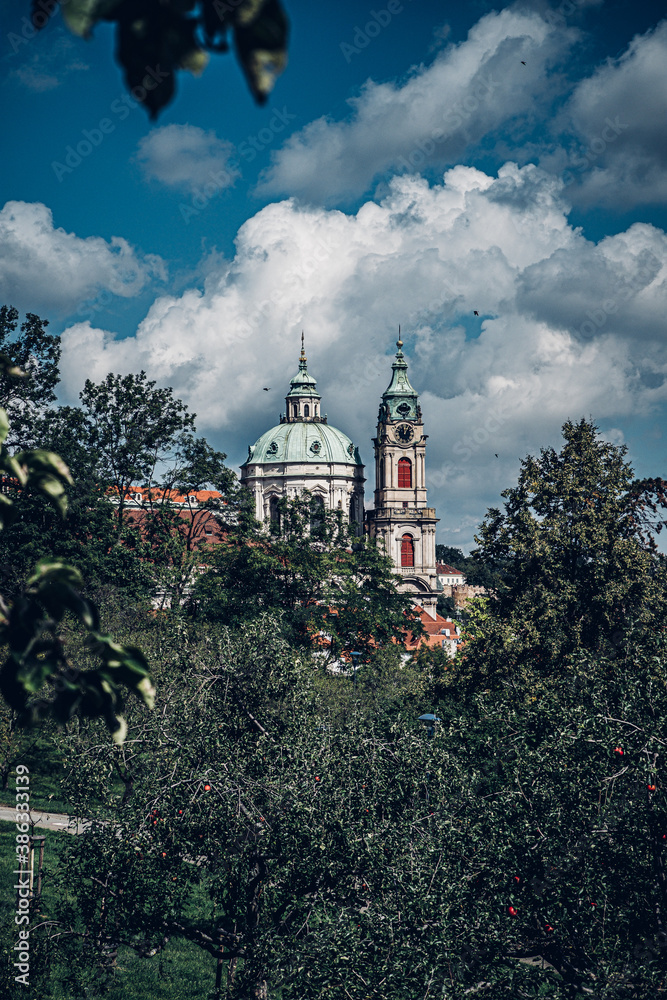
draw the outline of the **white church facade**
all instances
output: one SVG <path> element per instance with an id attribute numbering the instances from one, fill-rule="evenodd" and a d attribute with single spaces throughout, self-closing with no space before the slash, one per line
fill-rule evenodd
<path id="1" fill-rule="evenodd" d="M 408 593 L 435 620 L 438 591 L 442 589 L 437 577 L 435 547 L 436 511 L 427 506 L 425 449 L 426 439 L 418 395 L 409 381 L 400 339 L 389 385 L 382 396 L 375 439 L 375 487 L 373 508 L 364 511 L 364 470 L 359 451 L 348 436 L 328 423 L 327 414 L 323 415 L 316 381 L 308 372 L 302 336 L 298 373 L 292 378 L 279 424 L 266 431 L 248 450 L 248 456 L 241 468 L 241 483 L 254 494 L 256 518 L 261 521 L 276 519 L 278 502 L 283 498 L 294 499 L 305 491 L 320 499 L 326 509 L 345 511 L 359 533 L 365 530 L 388 552 L 403 582 L 399 589 Z"/>

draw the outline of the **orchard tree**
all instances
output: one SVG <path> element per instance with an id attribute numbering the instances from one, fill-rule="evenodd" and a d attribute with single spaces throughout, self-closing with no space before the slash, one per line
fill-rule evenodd
<path id="1" fill-rule="evenodd" d="M 504 581 L 493 596 L 467 608 L 476 620 L 468 625 L 465 648 L 459 659 L 461 674 L 473 683 L 488 687 L 510 675 L 517 679 L 537 676 L 558 678 L 577 650 L 612 651 L 634 623 L 650 630 L 664 618 L 667 579 L 664 560 L 658 555 L 655 536 L 662 528 L 667 499 L 667 484 L 659 479 L 637 480 L 625 457 L 627 449 L 602 440 L 595 425 L 583 419 L 578 423 L 567 422 L 563 427 L 564 445 L 559 453 L 552 448 L 542 449 L 539 458 L 528 456 L 522 463 L 517 486 L 504 491 L 505 509 L 490 509 L 477 537 L 481 559 L 505 564 Z"/>
<path id="2" fill-rule="evenodd" d="M 583 653 L 571 681 L 543 694 L 538 706 L 516 698 L 510 689 L 476 696 L 465 706 L 453 698 L 430 740 L 415 717 L 379 727 L 372 704 L 366 712 L 342 677 L 350 699 L 347 717 L 331 717 L 313 694 L 313 671 L 286 644 L 269 618 L 237 632 L 182 633 L 180 656 L 160 666 L 157 710 L 148 717 L 131 712 L 129 737 L 121 750 L 103 743 L 94 728 L 71 723 L 67 737 L 68 786 L 82 813 L 90 816 L 90 788 L 105 802 L 87 833 L 70 841 L 58 879 L 60 888 L 31 943 L 53 949 L 40 971 L 53 982 L 59 957 L 73 970 L 97 968 L 100 982 L 112 975 L 123 985 L 122 967 L 113 972 L 115 956 L 123 945 L 146 957 L 165 955 L 179 938 L 196 944 L 210 964 L 211 987 L 219 958 L 226 967 L 228 996 L 262 995 L 294 1000 L 336 996 L 410 999 L 432 994 L 458 1000 L 478 993 L 493 999 L 547 996 L 552 1000 L 652 1000 L 663 995 L 667 961 L 664 923 L 667 820 L 663 728 L 667 710 L 665 639 L 632 637 L 613 659 Z"/>

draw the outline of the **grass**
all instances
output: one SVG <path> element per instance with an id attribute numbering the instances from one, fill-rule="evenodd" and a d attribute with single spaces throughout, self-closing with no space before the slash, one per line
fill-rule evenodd
<path id="1" fill-rule="evenodd" d="M 74 993 L 71 983 L 73 968 L 60 964 L 52 968 L 48 986 L 40 983 L 39 1000 L 70 1000 L 79 995 L 90 1000 L 147 1000 L 203 1000 L 212 994 L 215 984 L 216 960 L 192 943 L 175 939 L 159 954 L 150 958 L 142 958 L 129 948 L 119 949 L 116 965 L 109 980 L 102 985 L 94 970 L 75 970 L 74 979 L 81 984 L 82 991 Z M 16 828 L 12 823 L 0 823 L 0 974 L 0 994 L 4 985 L 9 991 L 6 996 L 23 1000 L 32 995 L 22 986 L 13 984 L 10 954 L 18 939 L 14 918 L 16 902 L 14 883 Z M 64 849 L 71 835 L 44 830 L 45 844 L 42 913 L 47 916 L 57 916 L 59 909 L 59 900 L 52 886 L 52 877 L 61 862 Z"/>

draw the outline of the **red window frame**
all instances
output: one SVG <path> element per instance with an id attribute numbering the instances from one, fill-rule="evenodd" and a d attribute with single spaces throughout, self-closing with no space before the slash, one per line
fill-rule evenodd
<path id="1" fill-rule="evenodd" d="M 406 458 L 401 458 L 398 462 L 398 488 L 412 488 L 412 464 L 410 459 Z"/>
<path id="2" fill-rule="evenodd" d="M 401 567 L 414 567 L 414 541 L 411 535 L 407 534 L 403 534 L 401 541 Z"/>

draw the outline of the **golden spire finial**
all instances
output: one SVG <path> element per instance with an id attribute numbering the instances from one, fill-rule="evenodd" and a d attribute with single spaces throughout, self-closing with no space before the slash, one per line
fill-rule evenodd
<path id="1" fill-rule="evenodd" d="M 305 360 L 304 336 L 304 333 L 302 329 L 301 340 L 301 358 Z"/>
<path id="2" fill-rule="evenodd" d="M 400 325 L 399 323 L 398 332 L 398 338 L 396 346 L 397 346 L 400 352 L 401 348 L 402 350 L 403 342 L 401 338 L 401 330 Z"/>

